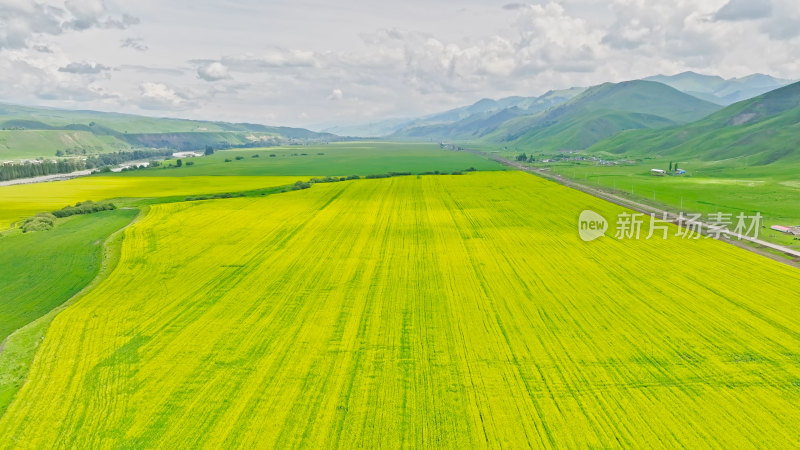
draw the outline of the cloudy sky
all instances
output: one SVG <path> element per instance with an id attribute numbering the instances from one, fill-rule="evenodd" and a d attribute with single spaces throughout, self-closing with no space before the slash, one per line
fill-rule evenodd
<path id="1" fill-rule="evenodd" d="M 562 0 L 519 2 L 477 0 L 378 2 L 363 0 L 326 1 L 188 0 L 0 0 L 0 102 L 135 113 L 149 115 L 318 127 L 324 124 L 351 124 L 437 112 L 488 97 L 541 94 L 547 90 L 638 78 L 659 73 L 672 74 L 689 70 L 735 78 L 758 72 L 789 79 L 800 79 L 800 11 L 795 0 Z"/>

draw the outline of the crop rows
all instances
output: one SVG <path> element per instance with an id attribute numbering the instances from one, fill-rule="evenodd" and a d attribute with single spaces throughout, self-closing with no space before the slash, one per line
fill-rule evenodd
<path id="1" fill-rule="evenodd" d="M 56 317 L 38 351 L 27 382 L 0 421 L 0 443 L 36 447 L 345 447 L 675 447 L 787 447 L 800 439 L 800 272 L 713 240 L 579 241 L 576 216 L 587 207 L 612 218 L 618 207 L 526 174 L 512 172 L 349 181 L 266 197 L 155 205 L 144 219 L 126 230 L 120 263 L 107 279 Z"/>

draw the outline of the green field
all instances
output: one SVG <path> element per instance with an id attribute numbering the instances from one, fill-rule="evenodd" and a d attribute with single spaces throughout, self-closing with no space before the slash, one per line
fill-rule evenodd
<path id="1" fill-rule="evenodd" d="M 34 320 L 69 298 L 86 285 L 96 274 L 100 265 L 100 247 L 105 238 L 131 221 L 138 210 L 116 210 L 98 213 L 91 216 L 74 216 L 59 220 L 57 226 L 49 232 L 31 233 L 24 234 L 20 232 L 0 237 L 0 343 L 12 332 Z"/>
<path id="2" fill-rule="evenodd" d="M 749 216 L 758 212 L 764 217 L 765 228 L 761 230 L 761 236 L 771 241 L 795 248 L 800 249 L 800 241 L 789 235 L 769 230 L 770 225 L 800 225 L 800 181 L 797 177 L 797 166 L 787 164 L 755 167 L 721 162 L 710 163 L 699 161 L 680 162 L 678 166 L 688 171 L 685 176 L 652 176 L 649 169 L 656 168 L 668 169 L 670 161 L 665 159 L 651 159 L 630 165 L 608 166 L 597 166 L 590 162 L 549 164 L 551 172 L 591 186 L 602 187 L 628 198 L 661 206 L 669 210 L 708 214 L 719 212 L 729 213 L 735 216 L 741 212 Z"/>
<path id="3" fill-rule="evenodd" d="M 0 343 L 4 344 L 7 337 L 13 332 L 40 318 L 69 299 L 88 284 L 97 274 L 101 265 L 101 246 L 108 236 L 128 224 L 139 210 L 116 210 L 98 213 L 91 216 L 74 216 L 58 220 L 55 228 L 48 232 L 22 234 L 21 232 L 11 233 L 0 237 Z M 18 359 L 10 358 L 6 348 L 0 352 L 0 411 L 4 410 L 24 378 L 26 365 Z M 25 349 L 32 351 L 35 343 Z"/>
<path id="4" fill-rule="evenodd" d="M 519 171 L 453 176 L 415 176 L 314 185 L 311 189 L 262 197 L 153 205 L 144 218 L 124 232 L 119 265 L 101 283 L 55 317 L 38 349 L 28 380 L 0 420 L 0 441 L 7 447 L 433 447 L 689 447 L 693 448 L 790 447 L 800 440 L 800 301 L 800 272 L 715 240 L 617 240 L 610 236 L 586 244 L 577 238 L 577 213 L 589 208 L 611 218 L 621 208 Z"/>
<path id="5" fill-rule="evenodd" d="M 438 144 L 422 143 L 351 142 L 320 145 L 280 147 L 218 151 L 212 156 L 185 160 L 195 164 L 187 167 L 129 172 L 133 175 L 168 176 L 191 176 L 214 175 L 242 176 L 259 175 L 300 175 L 337 176 L 381 174 L 392 172 L 408 172 L 417 173 L 438 171 L 447 172 L 472 168 L 479 170 L 499 170 L 503 167 L 494 162 L 466 152 L 457 152 L 440 149 Z"/>

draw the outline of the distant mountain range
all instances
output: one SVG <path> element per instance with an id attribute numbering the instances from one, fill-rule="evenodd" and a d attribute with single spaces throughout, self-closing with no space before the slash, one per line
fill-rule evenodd
<path id="1" fill-rule="evenodd" d="M 693 121 L 705 117 L 721 108 L 717 105 L 695 98 L 663 84 L 646 81 L 630 81 L 616 84 L 608 83 L 590 88 L 572 99 L 541 114 L 519 117 L 500 124 L 496 129 L 484 136 L 483 140 L 489 142 L 506 143 L 543 150 L 581 150 L 622 130 L 664 127 Z"/>
<path id="2" fill-rule="evenodd" d="M 588 152 L 645 156 L 672 156 L 689 159 L 716 160 L 736 158 L 747 158 L 750 165 L 764 165 L 779 161 L 800 162 L 800 81 L 754 98 L 733 104 L 701 120 L 689 124 L 662 129 L 629 131 L 620 133 L 589 148 Z"/>
<path id="3" fill-rule="evenodd" d="M 497 100 L 485 98 L 471 105 L 417 118 L 395 119 L 389 119 L 361 125 L 325 127 L 321 131 L 341 136 L 364 137 L 384 137 L 392 135 L 399 137 L 426 137 L 441 130 L 446 134 L 454 134 L 446 130 L 447 125 L 463 122 L 454 126 L 466 128 L 483 118 L 487 118 L 499 112 L 506 110 L 514 110 L 529 114 L 540 112 L 564 102 L 582 92 L 584 88 L 576 87 L 570 89 L 550 91 L 538 97 L 524 97 L 516 96 L 508 97 Z"/>
<path id="4" fill-rule="evenodd" d="M 152 147 L 185 150 L 203 149 L 207 145 L 222 148 L 278 144 L 298 140 L 320 141 L 338 139 L 333 134 L 313 132 L 302 128 L 276 127 L 256 124 L 201 121 L 147 117 L 134 115 L 89 111 L 75 111 L 0 104 L 0 159 L 32 158 L 39 156 L 53 157 L 56 151 L 67 153 L 100 153 Z"/>
<path id="5" fill-rule="evenodd" d="M 565 90 L 550 91 L 539 97 L 509 97 L 498 100 L 483 99 L 470 106 L 455 109 L 425 117 L 412 121 L 393 133 L 391 137 L 428 138 L 436 136 L 446 139 L 470 139 L 480 137 L 490 132 L 503 123 L 518 116 L 538 114 L 550 108 L 560 105 L 583 92 L 585 88 L 572 88 Z"/>
<path id="6" fill-rule="evenodd" d="M 701 99 L 714 103 L 725 106 L 744 100 L 749 99 L 792 83 L 794 81 L 775 78 L 765 74 L 755 74 L 740 78 L 724 79 L 718 76 L 703 75 L 690 71 L 671 76 L 658 75 L 646 78 L 645 80 L 659 82 Z"/>
<path id="7" fill-rule="evenodd" d="M 576 87 L 570 89 L 551 91 L 539 97 L 509 97 L 497 100 L 483 98 L 474 104 L 414 119 L 390 119 L 364 125 L 330 127 L 322 130 L 344 136 L 365 137 L 383 137 L 438 140 L 462 140 L 479 138 L 495 131 L 503 123 L 519 117 L 535 115 L 565 103 L 584 92 L 586 88 Z M 789 84 L 791 80 L 778 79 L 768 75 L 756 74 L 740 78 L 724 79 L 720 77 L 685 72 L 671 76 L 659 75 L 642 79 L 664 84 L 698 99 L 721 106 L 726 106 L 736 102 L 754 97 Z M 625 116 L 612 119 L 625 129 L 669 125 L 651 118 L 639 117 Z"/>
<path id="8" fill-rule="evenodd" d="M 623 130 L 666 127 L 698 120 L 723 107 L 686 94 L 661 83 L 638 80 L 614 84 L 608 83 L 586 89 L 574 89 L 566 91 L 554 91 L 538 98 L 526 98 L 516 97 L 512 100 L 499 101 L 483 100 L 469 107 L 453 110 L 418 121 L 394 133 L 389 137 L 436 140 L 475 141 L 533 148 L 543 151 L 556 150 L 582 150 Z"/>

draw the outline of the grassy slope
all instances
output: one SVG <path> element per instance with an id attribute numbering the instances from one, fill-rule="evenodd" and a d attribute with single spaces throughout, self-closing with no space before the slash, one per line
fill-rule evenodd
<path id="1" fill-rule="evenodd" d="M 800 164 L 800 151 L 796 148 L 797 137 L 800 133 L 800 83 L 796 83 L 755 98 L 734 104 L 702 120 L 688 125 L 662 130 L 650 130 L 626 132 L 591 147 L 589 152 L 616 154 L 669 156 L 710 161 L 736 158 L 743 159 L 742 164 L 763 165 L 782 160 Z"/>
<path id="2" fill-rule="evenodd" d="M 437 170 L 449 172 L 473 167 L 479 170 L 497 170 L 503 168 L 498 164 L 473 154 L 440 149 L 438 144 L 420 143 L 357 142 L 353 143 L 334 143 L 325 145 L 218 151 L 212 156 L 191 160 L 196 164 L 176 170 L 169 169 L 127 173 L 132 176 L 147 175 L 160 176 L 245 175 L 297 175 L 336 176 L 380 174 L 392 171 L 418 173 Z M 236 160 L 235 156 L 243 156 L 243 160 Z M 275 153 L 275 157 L 268 156 Z M 231 158 L 231 162 L 224 161 Z"/>
<path id="3" fill-rule="evenodd" d="M 72 297 L 96 276 L 101 264 L 101 244 L 108 236 L 128 224 L 139 210 L 115 210 L 84 216 L 75 216 L 57 220 L 57 225 L 53 230 L 28 234 L 14 233 L 0 238 L 0 342 L 5 344 L 0 357 L 0 411 L 3 411 L 22 382 L 27 371 L 26 360 L 38 343 L 27 338 L 22 344 L 5 342 L 6 338 L 14 331 L 40 318 Z M 41 335 L 44 330 L 33 330 L 33 335 Z"/>
<path id="4" fill-rule="evenodd" d="M 17 125 L 21 121 L 31 122 L 29 128 L 36 122 L 52 127 L 84 127 L 89 130 L 89 122 L 96 122 L 92 127 L 110 132 L 135 134 L 152 133 L 169 133 L 206 131 L 210 132 L 237 131 L 272 132 L 289 136 L 301 137 L 307 135 L 307 130 L 283 127 L 274 127 L 255 124 L 218 122 L 163 118 L 104 112 L 64 110 L 0 104 L 0 123 L 12 121 L 12 125 Z"/>
<path id="5" fill-rule="evenodd" d="M 606 83 L 589 89 L 566 103 L 537 116 L 522 117 L 508 121 L 486 137 L 487 141 L 512 143 L 520 145 L 529 145 L 541 150 L 583 149 L 622 130 L 644 128 L 655 128 L 699 119 L 719 109 L 719 106 L 695 98 L 662 84 L 644 81 L 631 81 L 617 84 Z"/>
<path id="6" fill-rule="evenodd" d="M 800 327 L 799 272 L 727 245 L 709 240 L 618 241 L 610 237 L 586 244 L 577 239 L 575 217 L 586 207 L 610 217 L 620 211 L 616 206 L 519 172 L 341 182 L 270 197 L 155 206 L 143 220 L 126 231 L 120 264 L 107 279 L 55 319 L 36 357 L 28 382 L 0 421 L 0 435 L 6 443 L 32 446 L 231 447 L 395 447 L 558 446 L 587 447 L 785 447 L 800 439 L 796 424 L 800 419 Z"/>
<path id="7" fill-rule="evenodd" d="M 8 131 L 0 131 L 0 160 L 6 159 L 10 160 L 19 159 L 34 159 L 38 157 L 55 158 L 57 150 L 62 150 L 78 148 L 84 149 L 89 153 L 103 153 L 130 150 L 130 145 L 120 142 L 109 136 L 98 136 L 86 131 L 40 130 Z"/>
<path id="8" fill-rule="evenodd" d="M 178 149 L 203 149 L 205 145 L 222 146 L 237 146 L 249 144 L 252 137 L 262 138 L 277 137 L 297 139 L 327 139 L 336 137 L 331 135 L 321 135 L 304 129 L 241 123 L 230 123 L 157 118 L 123 114 L 87 111 L 75 111 L 28 107 L 0 104 L 0 126 L 5 130 L 0 132 L 0 159 L 18 159 L 42 156 L 54 157 L 57 150 L 78 148 L 90 153 L 102 153 L 124 150 L 134 147 L 166 147 Z"/>

